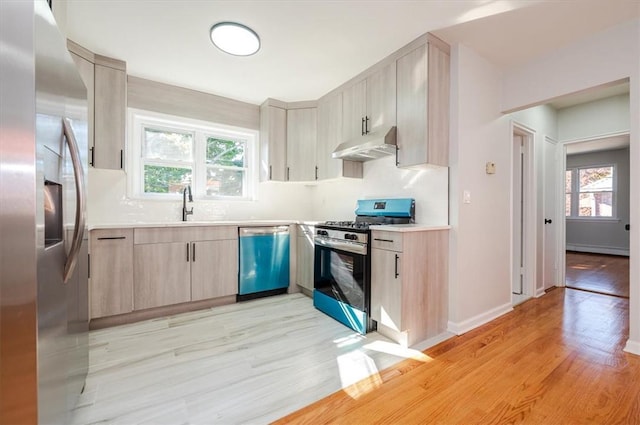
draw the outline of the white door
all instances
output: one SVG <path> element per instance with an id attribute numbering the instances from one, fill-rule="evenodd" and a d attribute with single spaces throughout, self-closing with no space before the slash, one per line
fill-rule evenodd
<path id="1" fill-rule="evenodd" d="M 544 162 L 543 166 L 544 178 L 544 183 L 543 188 L 544 210 L 543 245 L 544 249 L 543 256 L 543 288 L 546 290 L 557 284 L 557 256 L 558 252 L 557 235 L 557 230 L 558 226 L 556 214 L 557 199 L 558 177 L 556 174 L 557 166 L 557 143 L 548 138 L 545 138 L 544 147 Z"/>

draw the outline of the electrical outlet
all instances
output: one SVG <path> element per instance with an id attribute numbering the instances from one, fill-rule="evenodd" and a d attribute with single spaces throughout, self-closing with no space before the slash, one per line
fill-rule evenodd
<path id="1" fill-rule="evenodd" d="M 472 203 L 471 202 L 471 194 L 469 190 L 464 190 L 463 193 L 463 203 L 468 204 Z"/>

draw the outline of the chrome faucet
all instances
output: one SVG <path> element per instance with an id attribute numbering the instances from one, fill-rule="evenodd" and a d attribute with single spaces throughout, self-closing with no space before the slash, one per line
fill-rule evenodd
<path id="1" fill-rule="evenodd" d="M 190 185 L 187 185 L 183 190 L 183 200 L 182 217 L 182 221 L 187 221 L 187 216 L 189 215 L 193 215 L 193 206 L 189 211 L 186 207 L 187 197 L 187 192 L 188 194 L 188 198 L 189 202 L 193 202 L 192 192 L 191 189 Z"/>

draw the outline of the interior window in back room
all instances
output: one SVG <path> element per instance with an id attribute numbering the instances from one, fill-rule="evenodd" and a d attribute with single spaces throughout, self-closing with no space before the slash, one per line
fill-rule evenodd
<path id="1" fill-rule="evenodd" d="M 614 217 L 616 212 L 615 205 L 615 174 L 616 170 L 614 165 L 578 168 L 567 169 L 566 173 L 566 177 L 565 181 L 566 185 L 566 217 Z"/>

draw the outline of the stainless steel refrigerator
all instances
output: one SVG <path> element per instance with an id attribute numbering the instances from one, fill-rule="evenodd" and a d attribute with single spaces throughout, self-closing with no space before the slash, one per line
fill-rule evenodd
<path id="1" fill-rule="evenodd" d="M 84 184 L 87 166 L 87 92 L 66 48 L 66 41 L 59 31 L 46 0 L 0 1 L 0 424 L 66 423 L 84 385 L 88 364 L 88 263 Z"/>

